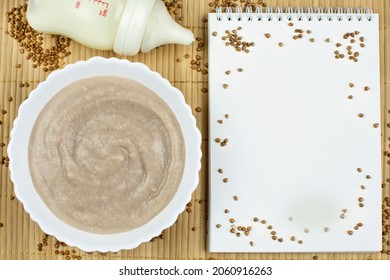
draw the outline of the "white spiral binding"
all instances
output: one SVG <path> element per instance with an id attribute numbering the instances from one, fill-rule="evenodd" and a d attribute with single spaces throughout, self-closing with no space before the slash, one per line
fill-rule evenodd
<path id="1" fill-rule="evenodd" d="M 235 19 L 240 21 L 241 20 L 274 21 L 282 21 L 284 20 L 291 21 L 295 15 L 300 22 L 304 19 L 311 21 L 315 20 L 320 21 L 326 20 L 331 21 L 335 20 L 340 21 L 346 20 L 351 21 L 355 20 L 360 21 L 364 20 L 371 21 L 373 12 L 371 8 L 357 8 L 353 9 L 349 7 L 346 8 L 338 7 L 334 9 L 331 7 L 321 8 L 323 7 L 309 7 L 305 8 L 299 7 L 294 8 L 290 7 L 283 8 L 279 7 L 273 8 L 269 6 L 264 9 L 258 5 L 254 11 L 251 6 L 247 6 L 244 12 L 242 7 L 238 7 L 233 11 L 232 7 L 223 8 L 217 7 L 215 12 L 217 20 L 222 20 L 224 19 L 231 20 Z"/>

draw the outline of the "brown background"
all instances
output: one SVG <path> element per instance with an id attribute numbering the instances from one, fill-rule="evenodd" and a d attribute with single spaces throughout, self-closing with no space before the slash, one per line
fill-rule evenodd
<path id="1" fill-rule="evenodd" d="M 159 72 L 184 94 L 187 102 L 191 105 L 199 127 L 203 135 L 202 149 L 204 154 L 202 162 L 203 167 L 200 173 L 200 183 L 186 211 L 181 214 L 176 223 L 161 236 L 132 250 L 125 250 L 115 253 L 87 253 L 57 242 L 53 236 L 46 237 L 37 224 L 31 220 L 17 199 L 13 199 L 13 188 L 8 168 L 5 164 L 0 165 L 0 222 L 4 224 L 0 229 L 0 259 L 62 259 L 66 258 L 99 259 L 194 259 L 198 260 L 209 259 L 390 259 L 390 246 L 387 244 L 390 236 L 390 224 L 385 210 L 389 211 L 389 207 L 384 203 L 384 240 L 382 253 L 368 254 L 259 254 L 240 253 L 234 254 L 211 254 L 207 252 L 206 242 L 207 236 L 207 154 L 208 137 L 207 112 L 208 108 L 207 95 L 208 73 L 191 69 L 191 60 L 198 56 L 202 70 L 206 70 L 207 52 L 207 14 L 211 9 L 209 2 L 221 3 L 224 1 L 200 0 L 180 0 L 181 7 L 171 10 L 172 15 L 184 26 L 192 30 L 199 41 L 189 46 L 164 46 L 148 53 L 126 58 L 132 61 L 143 62 L 153 70 Z M 9 142 L 9 134 L 19 106 L 28 96 L 30 91 L 48 76 L 40 67 L 33 69 L 31 61 L 26 59 L 26 54 L 20 54 L 17 42 L 6 34 L 7 26 L 6 12 L 12 8 L 24 4 L 24 0 L 1 0 L 0 6 L 0 110 L 6 110 L 7 114 L 0 114 L 0 142 L 6 145 L 0 148 L 0 157 L 7 157 L 6 149 Z M 390 0 L 340 0 L 336 1 L 322 0 L 292 0 L 288 1 L 276 0 L 264 0 L 266 4 L 273 6 L 293 6 L 372 7 L 375 13 L 380 13 L 380 38 L 383 151 L 389 150 L 389 142 L 390 76 Z M 72 63 L 98 55 L 106 57 L 116 56 L 113 52 L 92 50 L 72 41 L 70 47 L 71 55 L 65 59 L 65 64 Z M 383 195 L 388 198 L 390 190 L 388 157 L 383 155 Z M 19 87 L 19 82 L 29 82 L 29 87 Z M 40 252 L 38 249 L 39 243 L 44 243 Z M 45 40 L 49 44 L 51 37 L 47 36 Z M 240 0 L 223 2 L 240 3 Z M 199 42 L 206 46 L 198 48 Z M 21 64 L 22 68 L 16 68 L 16 64 Z M 189 58 L 185 59 L 185 54 L 189 54 Z M 9 96 L 14 100 L 9 102 Z"/>

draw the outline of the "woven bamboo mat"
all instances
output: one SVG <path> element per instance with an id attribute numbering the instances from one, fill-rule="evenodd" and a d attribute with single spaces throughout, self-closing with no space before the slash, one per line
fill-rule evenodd
<path id="1" fill-rule="evenodd" d="M 32 221 L 14 195 L 8 167 L 4 164 L 0 165 L 0 224 L 0 259 L 64 259 L 68 258 L 95 259 L 193 259 L 197 260 L 210 259 L 390 259 L 389 233 L 384 234 L 383 253 L 371 254 L 260 254 L 211 254 L 207 252 L 207 181 L 208 135 L 207 113 L 208 109 L 207 98 L 207 72 L 201 70 L 207 70 L 207 13 L 212 9 L 208 2 L 224 2 L 211 0 L 180 0 L 182 6 L 171 12 L 178 22 L 193 31 L 198 40 L 190 46 L 167 46 L 161 47 L 147 54 L 140 54 L 134 57 L 125 57 L 131 61 L 138 61 L 146 64 L 153 70 L 160 73 L 184 93 L 186 100 L 191 106 L 203 136 L 203 167 L 200 173 L 200 183 L 186 211 L 181 214 L 176 223 L 159 237 L 132 250 L 125 250 L 115 253 L 88 253 L 59 242 L 53 237 L 45 235 L 36 223 Z M 0 114 L 0 143 L 4 143 L 0 149 L 0 157 L 7 157 L 6 150 L 9 140 L 9 134 L 19 106 L 28 96 L 30 91 L 46 78 L 47 74 L 42 67 L 33 68 L 31 61 L 26 59 L 26 55 L 20 53 L 20 49 L 16 41 L 5 33 L 8 27 L 6 14 L 11 8 L 24 4 L 25 0 L 5 0 L 0 2 L 0 111 L 6 114 Z M 375 13 L 380 13 L 381 80 L 383 137 L 383 150 L 389 150 L 390 122 L 389 114 L 390 102 L 390 0 L 384 0 L 275 0 L 264 0 L 267 5 L 274 6 L 371 7 Z M 97 55 L 107 57 L 116 56 L 113 52 L 92 50 L 72 41 L 70 47 L 71 55 L 65 59 L 65 64 L 87 59 Z M 383 195 L 389 197 L 390 191 L 388 158 L 384 154 L 383 159 L 384 176 Z M 191 68 L 193 59 L 200 61 L 200 70 Z M 29 87 L 19 87 L 20 82 L 29 83 Z M 389 225 L 390 221 L 384 218 L 384 226 Z M 20 69 L 15 66 L 21 64 Z M 241 3 L 237 0 L 232 2 Z M 47 36 L 46 41 L 51 39 Z"/>

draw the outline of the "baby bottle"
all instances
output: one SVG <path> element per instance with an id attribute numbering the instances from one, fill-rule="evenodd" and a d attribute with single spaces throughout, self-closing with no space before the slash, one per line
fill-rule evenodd
<path id="1" fill-rule="evenodd" d="M 195 41 L 192 32 L 177 24 L 168 13 L 162 0 L 29 0 L 27 15 L 27 19 L 32 28 L 43 33 L 64 35 L 82 44 L 92 48 L 103 50 L 114 50 L 117 54 L 134 55 L 141 51 L 146 53 L 159 45 L 175 43 L 187 45 Z"/>

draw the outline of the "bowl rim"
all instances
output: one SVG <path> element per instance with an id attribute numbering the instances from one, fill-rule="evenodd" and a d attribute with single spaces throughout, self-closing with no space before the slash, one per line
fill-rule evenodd
<path id="1" fill-rule="evenodd" d="M 182 92 L 171 85 L 169 81 L 164 78 L 158 73 L 151 70 L 144 64 L 116 58 L 106 58 L 97 56 L 84 61 L 78 61 L 52 73 L 31 92 L 28 99 L 21 104 L 10 135 L 10 142 L 7 150 L 10 161 L 9 167 L 11 174 L 11 179 L 14 185 L 15 194 L 33 221 L 37 222 L 44 232 L 55 237 L 71 246 L 76 246 L 85 251 L 115 252 L 124 249 L 132 249 L 160 234 L 165 229 L 174 224 L 178 217 L 184 210 L 199 182 L 199 173 L 201 166 L 202 153 L 201 148 L 202 139 L 190 106 L 186 103 Z M 82 79 L 97 76 L 115 76 L 128 78 L 137 81 L 157 94 L 170 107 L 181 127 L 185 145 L 185 160 L 183 176 L 175 195 L 165 208 L 151 220 L 142 226 L 126 232 L 113 234 L 96 234 L 80 230 L 67 224 L 54 215 L 40 197 L 34 187 L 29 168 L 28 153 L 28 147 L 32 130 L 36 120 L 44 106 L 62 89 L 71 83 Z"/>

